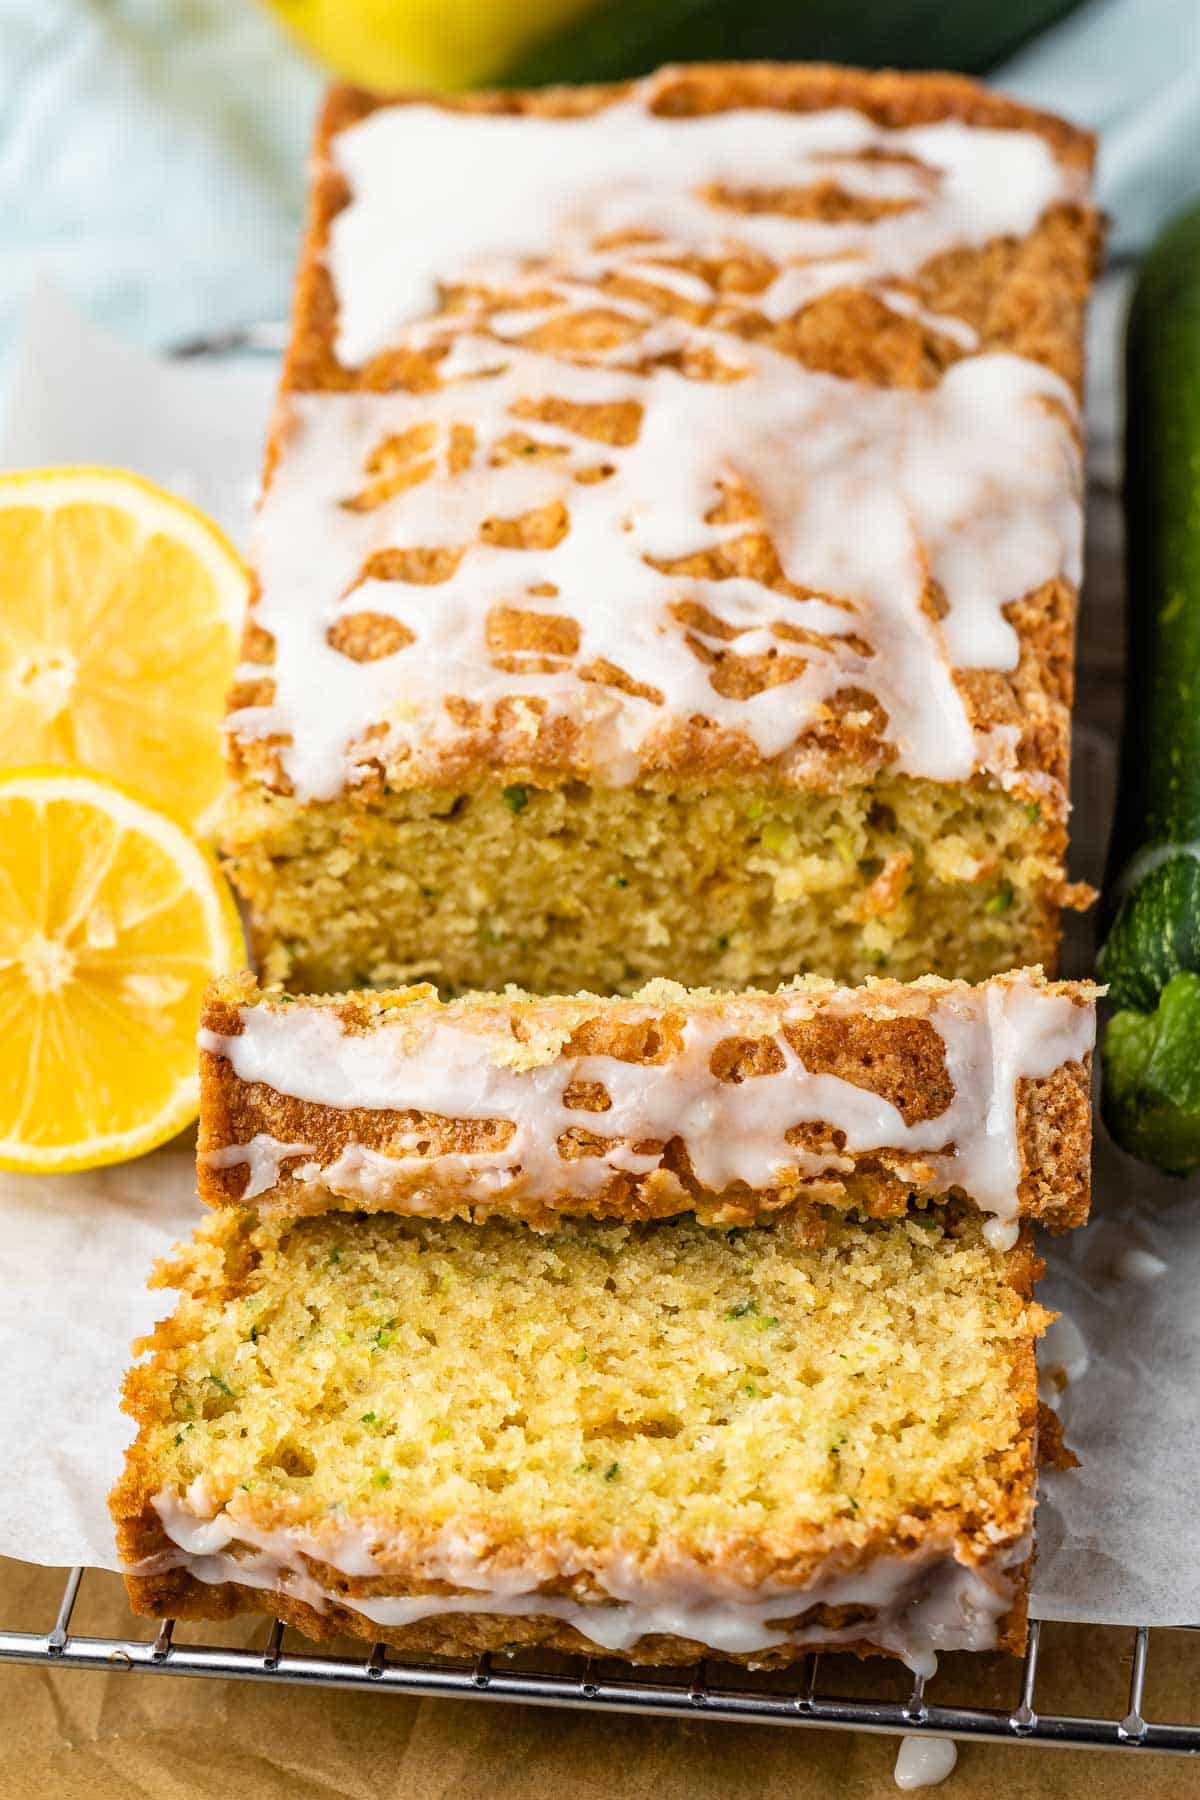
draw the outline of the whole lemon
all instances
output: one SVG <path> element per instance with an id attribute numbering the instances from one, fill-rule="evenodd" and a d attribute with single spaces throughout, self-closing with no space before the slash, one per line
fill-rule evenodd
<path id="1" fill-rule="evenodd" d="M 520 56 L 564 25 L 597 7 L 598 0 L 268 0 L 268 4 L 289 30 L 339 75 L 372 89 L 461 88 L 496 79 Z"/>

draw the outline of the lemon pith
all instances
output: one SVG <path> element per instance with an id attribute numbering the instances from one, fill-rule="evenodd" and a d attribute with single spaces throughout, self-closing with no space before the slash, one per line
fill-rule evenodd
<path id="1" fill-rule="evenodd" d="M 78 467 L 0 474 L 0 769 L 38 763 L 93 768 L 144 793 L 186 827 L 203 826 L 211 815 L 224 781 L 219 722 L 234 669 L 248 586 L 247 570 L 215 525 L 189 505 L 125 471 Z"/>
<path id="2" fill-rule="evenodd" d="M 37 767 L 0 776 L 0 1167 L 54 1173 L 125 1160 L 169 1139 L 193 1119 L 197 1108 L 195 1033 L 202 991 L 210 977 L 240 965 L 245 949 L 233 899 L 211 857 L 173 822 L 116 785 L 87 771 Z"/>

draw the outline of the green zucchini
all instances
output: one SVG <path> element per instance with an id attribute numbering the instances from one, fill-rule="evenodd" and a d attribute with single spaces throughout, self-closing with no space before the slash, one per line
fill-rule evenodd
<path id="1" fill-rule="evenodd" d="M 1173 222 L 1148 255 L 1138 279 L 1127 326 L 1125 476 L 1128 643 L 1126 710 L 1116 815 L 1105 882 L 1099 969 L 1114 1009 L 1102 1049 L 1103 1115 L 1116 1141 L 1144 1160 L 1181 1175 L 1200 1166 L 1200 205 Z"/>
<path id="2" fill-rule="evenodd" d="M 717 60 L 795 59 L 908 69 L 939 68 L 974 74 L 990 69 L 1071 11 L 1079 0 L 958 0 L 954 5 L 942 0 L 602 0 L 597 7 L 505 70 L 505 85 L 532 86 L 553 82 L 618 79 L 646 73 L 665 63 Z"/>

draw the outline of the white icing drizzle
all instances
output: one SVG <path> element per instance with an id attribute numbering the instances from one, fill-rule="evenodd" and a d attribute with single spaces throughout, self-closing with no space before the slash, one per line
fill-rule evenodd
<path id="1" fill-rule="evenodd" d="M 885 304 L 973 348 L 969 326 L 932 315 L 897 284 L 943 249 L 1032 229 L 1045 208 L 1084 189 L 1038 134 L 944 123 L 891 132 L 850 109 L 808 114 L 752 109 L 687 120 L 656 117 L 653 82 L 586 121 L 498 117 L 420 106 L 386 107 L 335 137 L 332 153 L 352 192 L 333 224 L 328 259 L 339 303 L 339 352 L 350 363 L 398 343 L 448 349 L 434 392 L 291 393 L 284 400 L 283 450 L 259 515 L 256 620 L 274 638 L 274 662 L 243 670 L 274 683 L 271 701 L 230 715 L 235 736 L 278 738 L 282 767 L 301 798 L 329 798 L 361 778 L 368 758 L 431 779 L 468 730 L 447 703 L 463 697 L 493 726 L 502 702 L 517 702 L 519 762 L 546 725 L 565 718 L 577 735 L 572 765 L 611 785 L 630 782 L 697 716 L 744 735 L 763 757 L 785 757 L 847 687 L 873 694 L 887 716 L 883 734 L 900 770 L 952 782 L 983 769 L 1004 783 L 1016 778 L 1015 732 L 974 733 L 953 671 L 1015 668 L 1020 645 L 1003 607 L 1058 575 L 1078 583 L 1083 533 L 1075 403 L 1066 385 L 1038 363 L 1003 353 L 967 357 L 931 391 L 887 390 L 822 374 L 717 324 L 689 324 L 601 284 L 614 270 L 664 290 L 664 298 L 786 318 L 834 286 L 870 287 Z M 652 566 L 715 548 L 758 527 L 709 517 L 731 477 L 751 489 L 794 595 L 749 578 L 701 579 Z M 711 185 L 776 189 L 830 179 L 852 193 L 912 203 L 871 223 L 822 221 L 716 205 Z M 550 356 L 517 340 L 551 317 L 598 307 L 629 320 L 632 340 L 619 348 Z M 368 486 L 371 453 L 417 426 L 432 430 L 434 473 L 360 511 L 344 505 Z M 767 293 L 732 299 L 666 258 L 739 246 L 770 256 L 780 269 Z M 526 412 L 546 398 L 641 408 L 635 441 L 613 446 Z M 545 615 L 566 629 L 565 647 L 546 657 L 498 654 L 488 632 L 498 606 Z M 466 275 L 520 298 L 550 290 L 554 304 L 427 316 L 438 281 Z M 570 526 L 553 548 L 517 550 L 479 539 L 483 523 L 563 504 Z M 327 641 L 339 619 L 367 610 L 402 624 L 402 647 L 364 664 Z M 363 574 L 380 551 L 442 547 L 464 551 L 449 579 L 423 583 Z M 772 659 L 775 682 L 744 698 L 713 686 L 715 656 Z M 694 379 L 663 359 L 698 350 L 713 353 L 735 380 Z M 505 452 L 515 430 L 556 452 L 545 458 Z M 652 238 L 596 251 L 605 234 L 636 228 Z M 937 619 L 925 599 L 932 578 L 946 605 Z"/>
<path id="2" fill-rule="evenodd" d="M 220 1169 L 246 1163 L 249 1167 L 248 1181 L 241 1196 L 242 1200 L 249 1200 L 275 1187 L 280 1179 L 282 1162 L 289 1157 L 310 1152 L 312 1147 L 305 1143 L 283 1143 L 267 1133 L 259 1132 L 248 1143 L 224 1145 L 200 1154 L 201 1160 L 209 1167 Z"/>
<path id="3" fill-rule="evenodd" d="M 1006 1253 L 1014 1247 L 1020 1234 L 1017 1220 L 995 1217 L 986 1221 L 983 1227 L 983 1234 L 985 1239 L 993 1249 L 1000 1253 Z"/>
<path id="4" fill-rule="evenodd" d="M 1088 1370 L 1091 1360 L 1088 1343 L 1076 1321 L 1067 1314 L 1061 1314 L 1052 1320 L 1037 1348 L 1037 1361 L 1040 1399 L 1046 1404 L 1056 1409 L 1071 1386 L 1081 1380 Z"/>
<path id="5" fill-rule="evenodd" d="M 421 1111 L 447 1118 L 508 1121 L 514 1132 L 502 1147 L 473 1154 L 420 1155 L 420 1133 L 398 1137 L 389 1156 L 353 1143 L 329 1166 L 303 1165 L 295 1174 L 353 1199 L 423 1174 L 432 1188 L 454 1182 L 481 1209 L 519 1179 L 523 1192 L 549 1200 L 566 1192 L 595 1193 L 619 1171 L 645 1175 L 661 1165 L 661 1149 L 638 1153 L 633 1145 L 682 1139 L 698 1181 L 716 1194 L 739 1182 L 760 1191 L 802 1174 L 852 1167 L 852 1154 L 886 1148 L 921 1159 L 937 1188 L 961 1187 L 1006 1227 L 997 1249 L 1014 1237 L 1021 1167 L 1016 1108 L 1017 1085 L 1087 1056 L 1095 1039 L 1095 1007 L 1018 977 L 1002 977 L 976 988 L 949 988 L 932 995 L 925 1015 L 943 1040 L 954 1099 L 942 1114 L 911 1124 L 882 1096 L 834 1075 L 809 1071 L 783 1035 L 783 1026 L 813 1016 L 813 1003 L 797 995 L 731 997 L 719 1013 L 700 1007 L 687 1016 L 681 1053 L 662 1063 L 629 1063 L 610 1056 L 558 1057 L 534 1067 L 513 1067 L 514 1044 L 503 1007 L 405 1010 L 364 1032 L 347 1032 L 331 1007 L 241 1007 L 241 1032 L 225 1036 L 201 1030 L 200 1048 L 228 1059 L 238 1079 L 328 1107 Z M 718 1044 L 738 1035 L 771 1038 L 783 1062 L 781 1070 L 732 1083 L 715 1076 L 709 1064 Z M 788 1142 L 790 1128 L 815 1121 L 845 1135 L 845 1157 Z M 560 1134 L 581 1126 L 606 1140 L 603 1153 L 565 1162 L 556 1146 Z M 566 1090 L 573 1082 L 602 1084 L 610 1100 L 607 1110 L 587 1113 L 565 1104 Z M 861 1008 L 862 993 L 837 989 L 821 996 L 822 1013 Z M 628 1001 L 621 1013 L 631 1020 L 654 1019 L 662 1007 Z"/>
<path id="6" fill-rule="evenodd" d="M 962 348 L 969 351 L 978 349 L 980 335 L 965 322 L 946 315 L 937 314 L 920 305 L 914 296 L 902 290 L 882 289 L 878 295 L 891 310 L 903 316 L 914 318 L 926 328 L 949 337 Z"/>
<path id="7" fill-rule="evenodd" d="M 282 764 L 300 795 L 330 797 L 368 756 L 432 760 L 464 734 L 445 702 L 457 693 L 490 710 L 505 697 L 526 696 L 583 731 L 590 763 L 614 782 L 631 781 L 666 733 L 699 714 L 747 734 L 765 757 L 785 753 L 845 687 L 859 687 L 879 697 L 898 768 L 941 780 L 967 779 L 978 761 L 1005 775 L 1016 766 L 1011 744 L 975 738 L 952 670 L 1016 667 L 1020 642 L 1002 607 L 1057 575 L 1077 583 L 1081 565 L 1080 460 L 1068 387 L 1040 364 L 1002 353 L 961 360 L 932 391 L 884 390 L 814 373 L 769 349 L 754 349 L 750 372 L 733 384 L 694 380 L 662 365 L 647 373 L 567 365 L 527 349 L 504 348 L 505 370 L 455 382 L 433 393 L 289 395 L 287 445 L 257 521 L 258 621 L 275 639 L 273 703 L 231 714 L 230 729 L 244 736 L 283 734 Z M 746 533 L 746 524 L 706 525 L 723 477 L 736 473 L 759 495 L 785 575 L 810 596 L 796 599 L 746 577 L 712 579 L 666 573 L 651 564 L 697 554 Z M 477 434 L 473 466 L 452 478 L 435 476 L 363 512 L 341 505 L 366 485 L 365 461 L 380 442 L 431 422 L 443 443 L 452 424 L 468 422 Z M 552 396 L 589 405 L 634 400 L 644 408 L 637 441 L 618 448 L 512 416 L 513 404 Z M 489 618 L 499 604 L 574 622 L 578 645 L 540 670 L 527 657 L 501 669 L 488 640 Z M 749 697 L 718 693 L 697 643 L 713 653 L 731 641 L 739 658 L 793 656 L 797 672 Z M 360 664 L 326 641 L 337 618 L 366 610 L 399 619 L 413 640 L 391 655 Z M 450 578 L 428 585 L 361 575 L 371 557 L 389 548 L 470 545 Z M 475 541 L 485 519 L 512 518 L 562 501 L 571 525 L 553 548 L 518 551 Z M 565 454 L 491 464 L 498 446 L 518 426 Z M 579 677 L 600 663 L 610 665 L 662 700 Z M 711 614 L 714 626 L 688 627 L 671 609 L 689 601 Z M 927 577 L 938 581 L 948 609 L 939 622 L 923 606 Z M 603 463 L 615 471 L 603 481 L 579 485 L 573 473 Z M 385 723 L 385 736 L 352 750 L 369 720 Z M 483 346 L 495 365 L 496 342 L 459 338 L 458 349 Z"/>
<path id="8" fill-rule="evenodd" d="M 940 1784 L 953 1772 L 957 1762 L 957 1748 L 954 1740 L 936 1735 L 909 1735 L 902 1738 L 897 1756 L 894 1779 L 897 1787 L 902 1791 L 909 1791 Z"/>
<path id="9" fill-rule="evenodd" d="M 1036 132 L 973 127 L 954 120 L 892 130 L 849 108 L 804 113 L 755 108 L 687 118 L 656 115 L 651 106 L 670 74 L 641 82 L 628 98 L 582 119 L 464 113 L 421 104 L 381 108 L 333 139 L 331 161 L 349 184 L 351 199 L 332 222 L 328 258 L 339 302 L 338 355 L 353 366 L 392 346 L 405 324 L 433 309 L 440 282 L 520 276 L 526 258 L 545 255 L 549 230 L 562 263 L 595 274 L 597 240 L 632 231 L 652 234 L 655 250 L 725 257 L 737 246 L 770 258 L 784 270 L 759 307 L 780 318 L 835 285 L 905 277 L 947 249 L 1030 232 L 1048 206 L 1083 197 L 1087 176 L 1058 162 L 1046 139 Z M 711 192 L 802 188 L 833 180 L 846 193 L 905 205 L 873 221 L 805 219 L 773 211 L 733 212 Z"/>
<path id="10" fill-rule="evenodd" d="M 286 1595 L 321 1610 L 332 1600 L 384 1626 L 398 1627 L 456 1612 L 548 1617 L 570 1624 L 603 1649 L 628 1650 L 647 1634 L 679 1635 L 726 1654 L 751 1654 L 789 1643 L 867 1641 L 900 1656 L 917 1672 L 932 1675 L 938 1650 L 992 1648 L 998 1621 L 1013 1603 L 1013 1573 L 1028 1559 L 1032 1538 L 1025 1536 L 976 1561 L 949 1536 L 929 1541 L 913 1552 L 875 1555 L 854 1567 L 852 1551 L 833 1552 L 803 1586 L 778 1580 L 752 1589 L 684 1554 L 663 1559 L 652 1573 L 628 1551 L 599 1551 L 563 1541 L 550 1552 L 557 1574 L 571 1581 L 582 1575 L 601 1590 L 602 1600 L 539 1592 L 548 1574 L 541 1552 L 538 1567 L 498 1567 L 479 1544 L 447 1528 L 421 1555 L 421 1576 L 464 1591 L 350 1598 L 327 1588 L 312 1573 L 307 1558 L 325 1563 L 352 1579 L 387 1577 L 389 1557 L 411 1550 L 403 1530 L 382 1534 L 378 1525 L 331 1518 L 313 1526 L 257 1527 L 238 1497 L 219 1509 L 201 1477 L 183 1494 L 165 1488 L 151 1502 L 173 1547 L 130 1567 L 129 1573 L 146 1576 L 179 1567 L 210 1586 L 230 1581 Z M 874 1616 L 837 1630 L 817 1625 L 790 1628 L 778 1622 L 816 1605 L 865 1607 Z"/>

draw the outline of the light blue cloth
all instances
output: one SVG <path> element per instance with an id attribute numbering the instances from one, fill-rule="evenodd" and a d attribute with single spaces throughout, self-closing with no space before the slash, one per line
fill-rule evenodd
<path id="1" fill-rule="evenodd" d="M 197 332 L 283 316 L 301 219 L 304 154 L 322 78 L 254 0 L 0 0 L 0 359 L 11 353 L 22 304 L 38 275 L 51 275 L 87 316 L 134 342 L 158 346 Z M 1084 9 L 1010 63 L 996 81 L 1025 97 L 1105 131 L 1100 196 L 1116 219 L 1115 245 L 1135 251 L 1200 182 L 1200 0 L 1093 0 Z"/>
<path id="2" fill-rule="evenodd" d="M 1114 223 L 1110 249 L 1115 255 L 1132 255 L 1144 249 L 1162 224 L 1192 196 L 1200 197 L 1200 0 L 1094 0 L 1037 40 L 993 76 L 994 84 L 1028 101 L 1100 132 L 1099 194 Z"/>
<path id="3" fill-rule="evenodd" d="M 24 304 L 38 276 L 50 275 L 91 319 L 134 341 L 153 346 L 233 322 L 283 317 L 301 221 L 305 154 L 322 80 L 255 0 L 0 0 L 0 354 L 10 353 Z"/>

